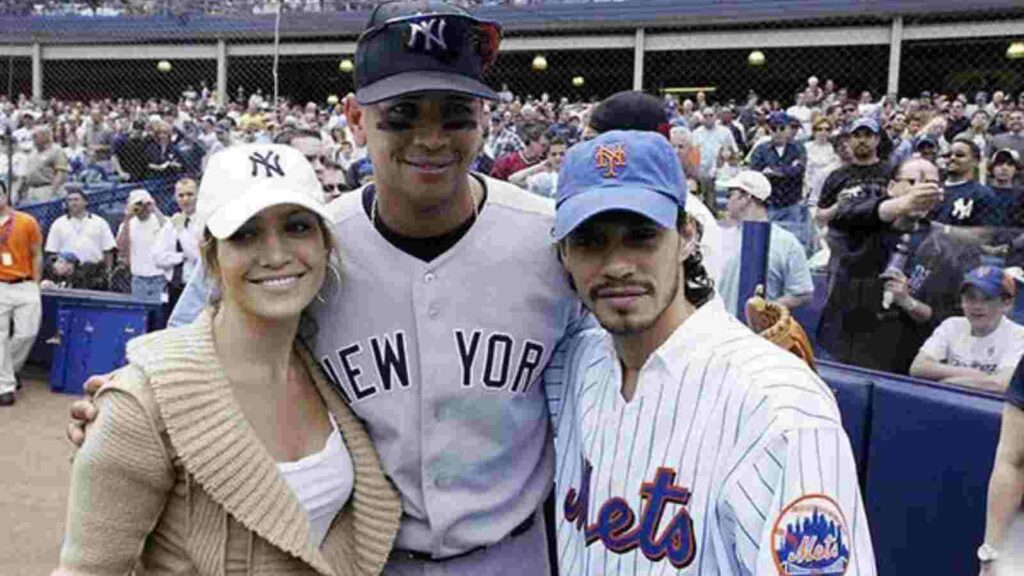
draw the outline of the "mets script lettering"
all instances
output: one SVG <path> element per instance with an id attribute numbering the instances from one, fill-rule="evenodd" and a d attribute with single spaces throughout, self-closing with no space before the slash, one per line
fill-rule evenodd
<path id="1" fill-rule="evenodd" d="M 688 489 L 674 484 L 676 473 L 672 468 L 658 468 L 653 482 L 643 483 L 640 492 L 643 503 L 640 513 L 640 523 L 636 523 L 636 515 L 624 498 L 613 497 L 601 505 L 594 523 L 588 524 L 591 476 L 593 470 L 591 465 L 585 458 L 582 465 L 584 470 L 580 490 L 570 489 L 566 495 L 563 510 L 566 521 L 575 524 L 577 530 L 584 530 L 587 547 L 599 540 L 608 550 L 622 555 L 639 547 L 642 554 L 652 562 L 657 562 L 667 557 L 670 563 L 679 570 L 691 564 L 695 557 L 696 546 L 692 520 L 686 507 L 691 495 Z M 670 503 L 678 504 L 680 508 L 659 535 L 659 526 L 666 507 Z"/>
<path id="2" fill-rule="evenodd" d="M 449 50 L 444 35 L 446 24 L 446 20 L 442 19 L 430 19 L 419 22 L 411 22 L 408 48 L 416 48 L 417 39 L 422 39 L 423 43 L 422 50 L 428 52 L 432 51 L 435 43 L 442 50 Z"/>
<path id="3" fill-rule="evenodd" d="M 617 177 L 617 169 L 625 167 L 627 163 L 627 157 L 625 147 L 621 144 L 615 145 L 602 145 L 597 148 L 595 152 L 595 158 L 598 168 L 603 170 L 603 176 L 607 178 Z"/>
<path id="4" fill-rule="evenodd" d="M 839 547 L 839 543 L 837 537 L 833 535 L 826 536 L 822 542 L 817 536 L 804 535 L 802 538 L 799 545 L 795 551 L 788 553 L 787 560 L 790 564 L 799 565 L 807 564 L 829 560 L 834 560 L 840 558 Z"/>
<path id="5" fill-rule="evenodd" d="M 285 176 L 284 172 L 280 165 L 280 156 L 271 151 L 264 154 L 258 152 L 254 152 L 248 157 L 252 164 L 252 177 L 257 176 L 260 167 L 264 168 L 266 177 L 273 177 L 275 173 L 280 176 Z"/>

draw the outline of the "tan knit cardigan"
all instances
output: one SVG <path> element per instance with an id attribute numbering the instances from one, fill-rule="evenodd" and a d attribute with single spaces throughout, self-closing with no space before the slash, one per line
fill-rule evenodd
<path id="1" fill-rule="evenodd" d="M 328 409 L 334 414 L 354 464 L 355 482 L 351 498 L 334 520 L 321 547 L 310 542 L 308 516 L 241 412 L 214 348 L 210 316 L 205 313 L 192 325 L 143 336 L 128 344 L 129 365 L 96 395 L 100 413 L 74 463 L 64 546 L 61 553 L 59 575 L 96 575 L 155 574 L 191 575 L 316 574 L 335 576 L 379 575 L 385 563 L 399 525 L 401 506 L 398 494 L 386 478 L 365 428 L 331 388 L 306 350 L 300 352 Z"/>

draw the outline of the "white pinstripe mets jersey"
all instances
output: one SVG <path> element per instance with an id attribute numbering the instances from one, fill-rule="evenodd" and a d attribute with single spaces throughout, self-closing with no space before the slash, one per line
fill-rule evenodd
<path id="1" fill-rule="evenodd" d="M 620 394 L 621 370 L 611 336 L 602 330 L 589 330 L 561 344 L 545 373 L 546 390 L 556 430 L 556 497 L 558 562 L 561 576 L 626 575 L 822 575 L 875 576 L 874 556 L 851 449 L 832 392 L 803 362 L 754 334 L 726 312 L 718 297 L 697 310 L 644 364 L 635 396 L 627 403 Z"/>

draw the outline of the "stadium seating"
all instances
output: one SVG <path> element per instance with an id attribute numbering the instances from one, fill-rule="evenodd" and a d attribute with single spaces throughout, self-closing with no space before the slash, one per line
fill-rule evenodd
<path id="1" fill-rule="evenodd" d="M 976 574 L 978 569 L 974 551 L 983 538 L 988 483 L 998 437 L 1002 401 L 998 396 L 822 361 L 818 371 L 835 393 L 858 466 L 867 514 L 871 528 L 879 574 Z"/>

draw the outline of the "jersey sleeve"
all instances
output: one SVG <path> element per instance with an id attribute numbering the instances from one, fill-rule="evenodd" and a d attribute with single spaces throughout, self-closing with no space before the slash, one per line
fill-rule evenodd
<path id="1" fill-rule="evenodd" d="M 579 365 L 583 360 L 588 341 L 592 342 L 599 333 L 599 329 L 587 330 L 577 330 L 566 333 L 557 345 L 542 374 L 542 379 L 553 429 L 557 434 L 560 412 L 566 396 L 572 388 L 573 381 L 580 372 Z M 596 321 L 588 314 L 579 320 L 583 323 L 587 323 L 589 318 L 596 326 Z"/>
<path id="2" fill-rule="evenodd" d="M 754 449 L 724 491 L 720 505 L 725 553 L 733 555 L 743 574 L 770 576 L 782 574 L 842 573 L 848 576 L 876 576 L 876 568 L 871 540 L 858 483 L 855 463 L 849 441 L 841 427 L 825 426 L 794 429 L 779 434 Z"/>

